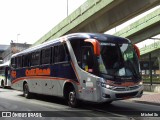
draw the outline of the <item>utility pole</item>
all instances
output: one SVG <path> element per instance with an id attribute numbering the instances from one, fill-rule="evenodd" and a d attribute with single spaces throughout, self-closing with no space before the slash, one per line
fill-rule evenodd
<path id="1" fill-rule="evenodd" d="M 18 42 L 18 36 L 21 34 L 17 34 L 17 44 Z"/>
<path id="2" fill-rule="evenodd" d="M 68 16 L 68 0 L 67 1 L 67 18 Z"/>

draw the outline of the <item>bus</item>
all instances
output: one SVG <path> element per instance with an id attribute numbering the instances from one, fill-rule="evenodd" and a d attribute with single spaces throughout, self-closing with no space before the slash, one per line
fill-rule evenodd
<path id="1" fill-rule="evenodd" d="M 138 47 L 132 44 L 131 41 L 125 38 L 118 37 L 106 34 L 94 33 L 73 33 L 56 39 L 45 42 L 44 43 L 27 49 L 21 52 L 12 55 L 11 60 L 11 74 L 12 88 L 23 91 L 24 96 L 28 98 L 32 97 L 33 93 L 56 96 L 65 98 L 65 99 L 71 107 L 77 107 L 79 101 L 86 101 L 96 103 L 103 103 L 107 104 L 112 102 L 112 101 L 138 97 L 141 97 L 143 93 L 143 84 L 139 62 L 140 53 Z"/>
<path id="2" fill-rule="evenodd" d="M 11 87 L 10 73 L 10 66 L 9 68 L 10 61 L 8 61 L 2 64 L 0 64 L 0 85 L 2 88 Z"/>

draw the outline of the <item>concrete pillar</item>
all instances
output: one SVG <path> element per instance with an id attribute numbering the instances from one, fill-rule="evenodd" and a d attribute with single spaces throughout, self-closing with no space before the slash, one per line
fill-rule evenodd
<path id="1" fill-rule="evenodd" d="M 149 53 L 149 70 L 150 82 L 150 91 L 152 91 L 152 64 L 151 57 L 151 53 Z"/>
<path id="2" fill-rule="evenodd" d="M 159 82 L 160 80 L 160 54 L 159 54 L 157 58 L 158 59 L 159 71 L 158 70 L 159 78 Z M 158 51 L 160 52 L 160 50 Z"/>

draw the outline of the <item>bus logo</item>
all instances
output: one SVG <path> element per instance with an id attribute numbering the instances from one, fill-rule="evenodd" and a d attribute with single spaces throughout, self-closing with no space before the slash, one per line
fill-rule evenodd
<path id="1" fill-rule="evenodd" d="M 27 76 L 31 76 L 44 75 L 50 75 L 50 73 L 51 73 L 49 68 L 45 69 L 34 68 L 36 69 L 32 69 L 28 70 L 28 68 L 25 72 L 26 77 Z"/>
<path id="2" fill-rule="evenodd" d="M 11 71 L 11 76 L 12 78 L 16 78 L 16 71 Z"/>

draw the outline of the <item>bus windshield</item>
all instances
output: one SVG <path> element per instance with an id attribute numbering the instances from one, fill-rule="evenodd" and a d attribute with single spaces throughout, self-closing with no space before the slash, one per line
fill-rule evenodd
<path id="1" fill-rule="evenodd" d="M 139 65 L 138 58 L 132 45 L 128 43 L 119 44 L 111 43 L 101 43 L 101 54 L 99 58 L 98 57 L 99 70 L 101 74 L 109 75 L 115 77 L 121 77 L 121 76 L 125 77 L 129 77 L 140 78 L 140 69 Z"/>

